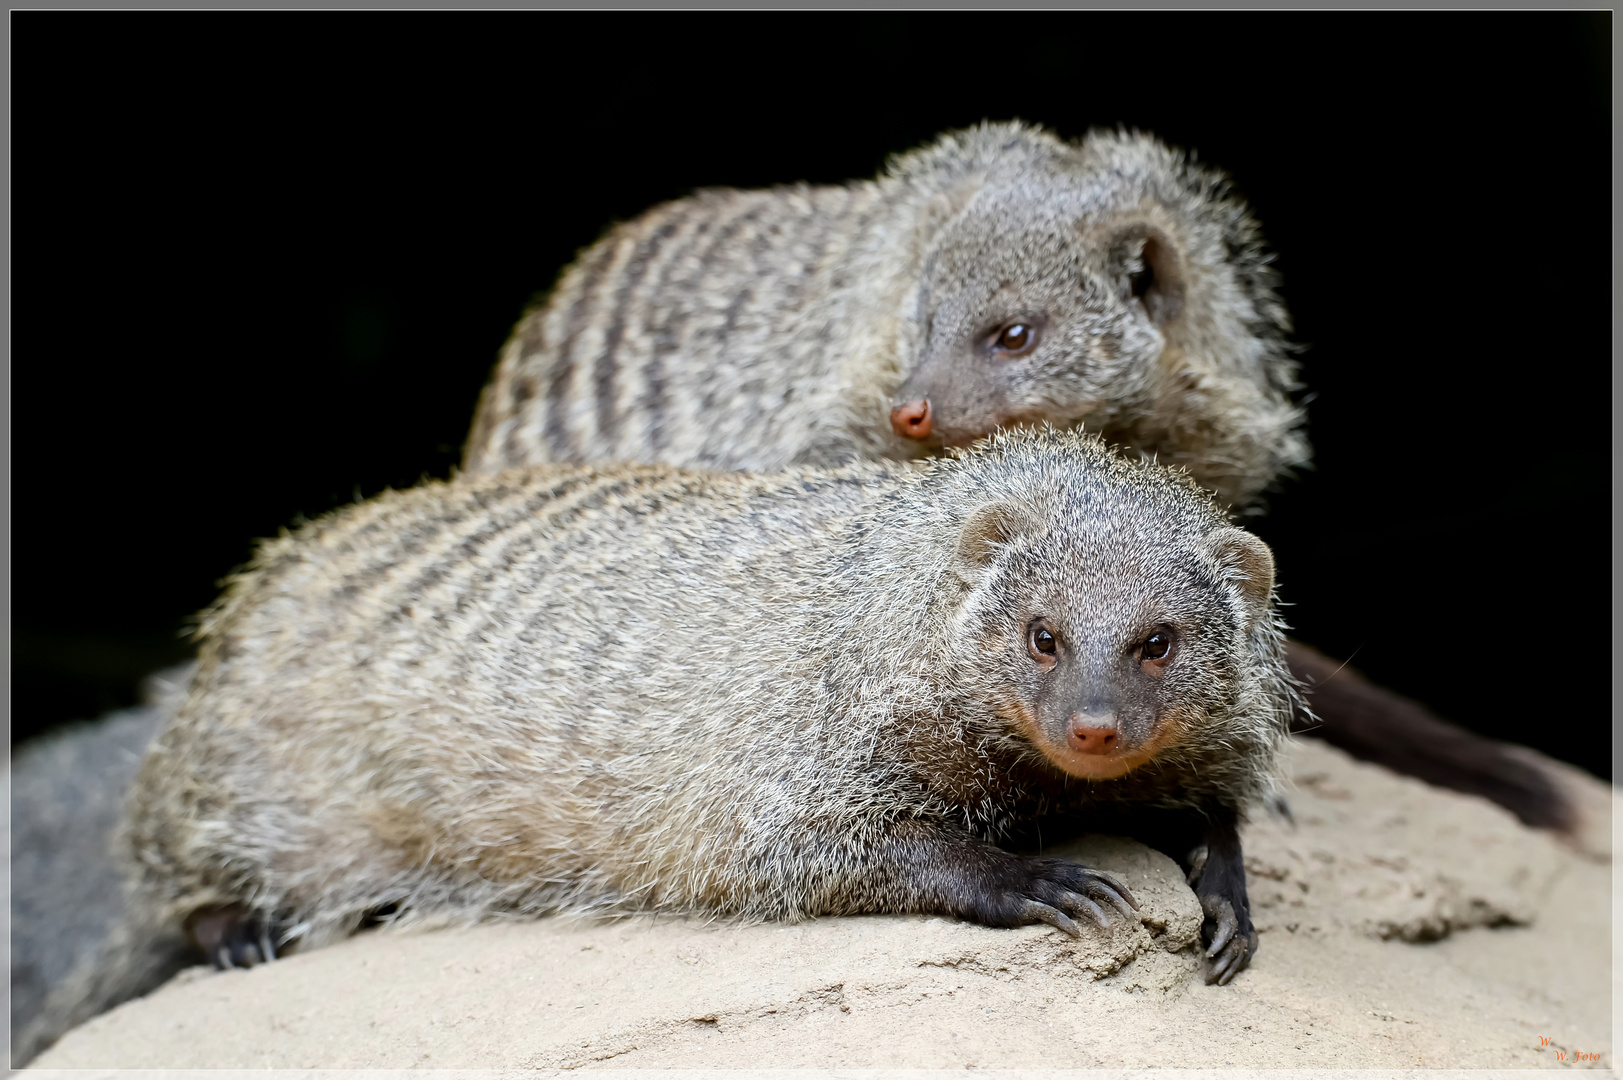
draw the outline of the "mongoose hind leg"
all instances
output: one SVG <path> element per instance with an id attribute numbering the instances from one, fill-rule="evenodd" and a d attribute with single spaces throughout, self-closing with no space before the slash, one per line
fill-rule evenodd
<path id="1" fill-rule="evenodd" d="M 271 919 L 242 905 L 234 904 L 202 908 L 186 919 L 186 934 L 217 969 L 248 968 L 277 959 L 276 941 L 282 931 Z"/>

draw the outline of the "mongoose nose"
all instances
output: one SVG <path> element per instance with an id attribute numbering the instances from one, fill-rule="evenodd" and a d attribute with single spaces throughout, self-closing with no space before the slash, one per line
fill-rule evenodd
<path id="1" fill-rule="evenodd" d="M 1072 749 L 1083 754 L 1100 755 L 1111 753 L 1117 746 L 1117 729 L 1113 722 L 1096 717 L 1078 716 L 1071 719 L 1069 740 Z"/>
<path id="2" fill-rule="evenodd" d="M 901 437 L 922 440 L 931 435 L 932 427 L 931 407 L 928 399 L 921 399 L 894 407 L 891 412 L 891 423 L 896 434 Z"/>

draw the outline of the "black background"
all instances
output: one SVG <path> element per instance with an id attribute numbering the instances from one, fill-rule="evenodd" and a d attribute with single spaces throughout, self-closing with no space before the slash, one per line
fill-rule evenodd
<path id="1" fill-rule="evenodd" d="M 449 472 L 496 351 L 526 302 L 610 222 L 701 186 L 838 181 L 875 174 L 886 155 L 979 119 L 1026 118 L 1075 137 L 1094 124 L 1143 127 L 1232 172 L 1276 250 L 1301 343 L 1317 466 L 1277 494 L 1256 528 L 1275 547 L 1298 635 L 1475 729 L 1525 742 L 1609 776 L 1610 20 L 1609 14 L 1021 15 L 13 15 L 13 737 L 132 700 L 140 674 L 186 654 L 176 633 L 257 537 L 355 498 Z"/>

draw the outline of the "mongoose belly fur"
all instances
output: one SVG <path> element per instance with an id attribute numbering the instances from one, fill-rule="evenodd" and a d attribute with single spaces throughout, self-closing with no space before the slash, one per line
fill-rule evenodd
<path id="1" fill-rule="evenodd" d="M 1255 950 L 1235 824 L 1268 791 L 1294 701 L 1273 609 L 1273 557 L 1184 475 L 1114 455 L 1093 437 L 1048 431 L 1008 434 L 952 459 L 758 475 L 692 472 L 652 466 L 532 468 L 383 495 L 267 542 L 207 616 L 191 693 L 144 760 L 130 808 L 131 927 L 191 937 L 221 963 L 251 963 L 294 939 L 304 948 L 347 934 L 383 909 L 400 919 L 518 913 L 660 910 L 785 919 L 854 912 L 937 912 L 1003 927 L 1042 920 L 1075 934 L 1075 919 L 1131 915 L 1131 898 L 1119 882 L 1067 862 L 1009 854 L 997 841 L 1044 814 L 1157 815 L 1176 833 L 1209 917 L 1210 978 L 1227 982 Z M 114 962 L 101 970 L 100 1008 L 119 997 Z"/>
<path id="2" fill-rule="evenodd" d="M 838 187 L 709 192 L 658 207 L 610 232 L 563 274 L 553 292 L 518 324 L 481 399 L 464 455 L 471 473 L 542 462 L 638 461 L 759 470 L 798 464 L 915 457 L 1021 423 L 1076 424 L 1187 470 L 1231 505 L 1245 507 L 1308 455 L 1288 338 L 1290 326 L 1257 225 L 1222 175 L 1146 136 L 1095 131 L 1074 145 L 1020 124 L 990 124 L 945 135 L 930 146 L 899 156 L 879 178 Z M 1495 743 L 1442 720 L 1418 704 L 1362 681 L 1294 642 L 1287 657 L 1325 725 L 1311 732 L 1363 759 L 1501 803 L 1530 825 L 1563 829 L 1576 825 L 1575 810 L 1552 781 Z"/>

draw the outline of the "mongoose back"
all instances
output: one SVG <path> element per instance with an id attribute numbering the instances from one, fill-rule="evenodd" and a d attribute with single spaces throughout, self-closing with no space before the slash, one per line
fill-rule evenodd
<path id="1" fill-rule="evenodd" d="M 945 135 L 932 145 L 896 158 L 880 178 L 841 186 L 709 191 L 658 207 L 611 231 L 564 273 L 548 300 L 518 323 L 480 404 L 464 457 L 471 473 L 542 462 L 638 461 L 757 470 L 868 459 L 907 459 L 1020 422 L 1077 425 L 1182 466 L 1232 504 L 1248 503 L 1287 469 L 1306 461 L 1285 313 L 1255 223 L 1221 176 L 1146 136 L 1094 132 L 1076 146 L 1021 124 L 990 124 Z"/>
<path id="2" fill-rule="evenodd" d="M 135 877 L 128 921 L 81 1017 L 133 992 L 117 950 L 144 957 L 142 938 L 190 936 L 221 964 L 250 963 L 276 951 L 291 931 L 306 948 L 349 933 L 382 909 L 401 919 L 511 912 L 664 910 L 781 919 L 860 912 L 936 912 L 1003 927 L 1042 920 L 1074 934 L 1077 920 L 1132 913 L 1132 897 L 1110 877 L 1063 861 L 1010 854 L 996 842 L 1041 815 L 1120 814 L 1164 821 L 1208 911 L 1209 978 L 1227 982 L 1255 950 L 1235 823 L 1268 789 L 1293 702 L 1272 605 L 1273 558 L 1262 541 L 1229 524 L 1209 495 L 1180 473 L 1116 456 L 1089 435 L 1019 432 L 926 467 L 878 463 L 768 475 L 686 472 L 660 466 L 540 467 L 383 495 L 266 543 L 209 614 L 190 694 L 143 762 L 129 814 Z"/>

